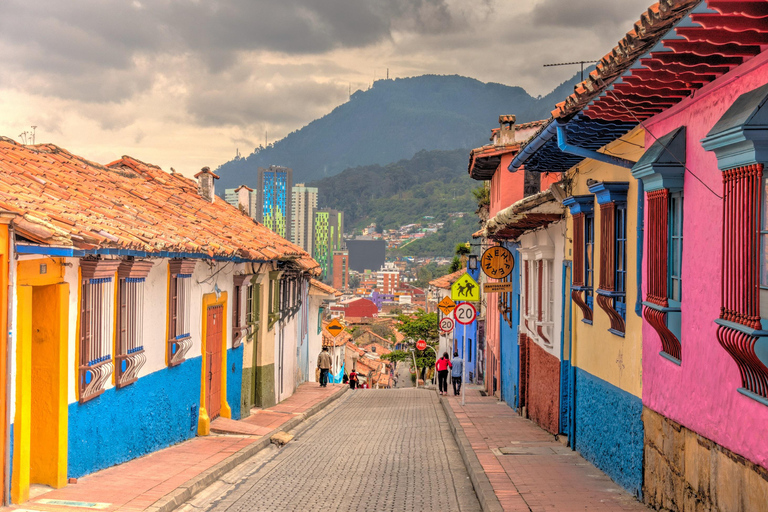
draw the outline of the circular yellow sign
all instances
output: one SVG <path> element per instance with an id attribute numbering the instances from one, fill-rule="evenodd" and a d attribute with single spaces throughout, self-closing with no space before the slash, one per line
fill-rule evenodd
<path id="1" fill-rule="evenodd" d="M 512 271 L 514 267 L 514 259 L 512 253 L 506 248 L 499 246 L 495 246 L 486 250 L 481 257 L 481 267 L 484 273 L 491 278 L 498 279 L 502 279 L 508 276 Z"/>

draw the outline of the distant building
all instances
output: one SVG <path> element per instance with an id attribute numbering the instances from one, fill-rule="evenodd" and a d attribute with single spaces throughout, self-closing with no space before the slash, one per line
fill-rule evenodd
<path id="1" fill-rule="evenodd" d="M 347 290 L 349 287 L 349 266 L 348 262 L 349 258 L 348 251 L 335 251 L 333 254 L 333 287 L 338 290 Z"/>
<path id="2" fill-rule="evenodd" d="M 225 189 L 225 201 L 231 205 L 239 209 L 249 216 L 253 218 L 255 210 L 255 204 L 257 199 L 257 195 L 253 190 L 245 185 L 241 185 L 236 188 Z"/>
<path id="3" fill-rule="evenodd" d="M 397 268 L 394 263 L 385 263 L 377 273 L 377 290 L 384 295 L 394 295 L 400 286 L 400 272 Z"/>
<path id="4" fill-rule="evenodd" d="M 314 246 L 313 257 L 321 266 L 323 279 L 327 281 L 333 278 L 333 253 L 343 249 L 344 241 L 343 237 L 344 221 L 344 214 L 340 211 L 329 209 L 320 209 L 315 212 L 314 233 Z"/>
<path id="5" fill-rule="evenodd" d="M 375 303 L 368 299 L 364 298 L 356 298 L 346 301 L 342 301 L 329 307 L 333 318 L 351 318 L 355 319 L 372 318 L 377 318 L 379 310 Z"/>
<path id="6" fill-rule="evenodd" d="M 267 169 L 258 168 L 257 199 L 254 218 L 286 240 L 290 240 L 292 236 L 291 230 L 292 226 L 292 169 L 278 166 L 271 166 Z"/>
<path id="7" fill-rule="evenodd" d="M 382 240 L 365 240 L 355 239 L 355 240 L 345 240 L 346 247 L 349 253 L 349 261 L 350 269 L 362 273 L 368 270 L 374 271 L 379 269 L 384 265 L 385 261 L 386 241 Z"/>
<path id="8" fill-rule="evenodd" d="M 317 206 L 317 201 L 318 189 L 313 187 L 306 187 L 302 182 L 292 188 L 292 242 L 298 245 L 311 254 L 313 253 L 314 217 Z"/>

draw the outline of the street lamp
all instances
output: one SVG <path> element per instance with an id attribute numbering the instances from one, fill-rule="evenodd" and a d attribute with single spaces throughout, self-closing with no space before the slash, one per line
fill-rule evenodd
<path id="1" fill-rule="evenodd" d="M 477 270 L 477 255 L 471 254 L 468 258 L 468 268 L 471 270 Z"/>

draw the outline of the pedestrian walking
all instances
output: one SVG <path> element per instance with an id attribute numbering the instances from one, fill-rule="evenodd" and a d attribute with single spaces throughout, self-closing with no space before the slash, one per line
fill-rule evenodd
<path id="1" fill-rule="evenodd" d="M 462 384 L 462 380 L 463 360 L 458 356 L 458 352 L 454 352 L 453 357 L 451 361 L 452 368 L 451 372 L 454 395 L 457 396 L 460 394 Z"/>
<path id="2" fill-rule="evenodd" d="M 332 359 L 327 347 L 324 347 L 318 357 L 317 366 L 320 370 L 320 387 L 327 387 L 328 380 L 328 376 L 330 369 L 332 365 Z"/>
<path id="3" fill-rule="evenodd" d="M 452 366 L 452 364 L 449 359 L 449 355 L 448 352 L 444 352 L 443 356 L 437 360 L 436 364 L 436 368 L 438 376 L 438 380 L 439 390 L 440 395 L 447 395 L 448 386 L 447 382 L 449 370 Z"/>
<path id="4" fill-rule="evenodd" d="M 343 376 L 342 380 L 342 384 L 348 384 L 349 380 L 349 376 L 345 373 Z"/>
<path id="5" fill-rule="evenodd" d="M 356 389 L 358 381 L 358 377 L 356 372 L 354 369 L 350 372 L 349 377 L 349 385 L 352 390 Z"/>

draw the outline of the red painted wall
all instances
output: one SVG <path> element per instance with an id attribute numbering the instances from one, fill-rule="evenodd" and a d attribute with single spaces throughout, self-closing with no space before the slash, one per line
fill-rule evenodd
<path id="1" fill-rule="evenodd" d="M 559 425 L 559 398 L 560 364 L 558 359 L 545 351 L 526 336 L 524 338 L 526 357 L 525 365 L 526 377 L 526 402 L 528 417 L 544 429 L 553 434 L 557 434 Z"/>
<path id="2" fill-rule="evenodd" d="M 362 298 L 350 303 L 345 309 L 345 316 L 348 317 L 362 318 L 367 317 L 376 317 L 378 314 L 378 309 L 375 303 L 367 299 L 362 299 Z"/>

